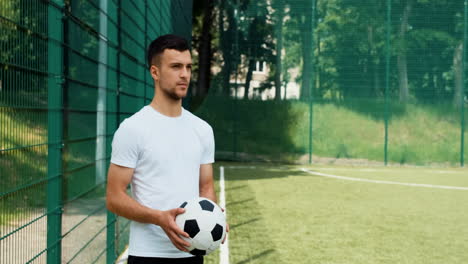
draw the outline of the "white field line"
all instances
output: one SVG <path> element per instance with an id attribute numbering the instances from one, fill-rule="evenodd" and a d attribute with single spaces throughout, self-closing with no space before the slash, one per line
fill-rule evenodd
<path id="1" fill-rule="evenodd" d="M 222 165 L 220 168 L 220 206 L 225 210 L 224 212 L 227 218 L 227 212 L 225 194 L 225 185 L 224 168 Z M 229 264 L 229 253 L 228 238 L 228 234 L 226 234 L 226 238 L 224 243 L 220 245 L 220 264 Z"/>
<path id="2" fill-rule="evenodd" d="M 380 184 L 386 184 L 399 185 L 417 187 L 433 188 L 444 189 L 459 190 L 463 190 L 467 191 L 468 187 L 446 186 L 442 185 L 420 184 L 413 183 L 397 182 L 390 181 L 374 180 L 358 178 L 349 177 L 327 174 L 313 171 L 303 168 L 301 168 L 301 170 L 310 174 L 312 174 L 324 177 L 339 179 L 343 180 L 356 181 L 373 183 Z"/>
<path id="3" fill-rule="evenodd" d="M 118 258 L 115 263 L 116 264 L 126 264 L 128 259 L 128 246 L 127 246 L 124 251 Z"/>
<path id="4" fill-rule="evenodd" d="M 333 171 L 350 171 L 348 170 L 367 172 L 373 172 L 385 170 L 386 168 L 381 169 L 367 168 L 327 168 L 321 167 L 320 170 Z M 418 171 L 423 171 L 428 173 L 447 174 L 457 174 L 462 172 L 456 171 L 443 170 L 439 170 L 423 169 L 425 170 L 420 170 Z"/>

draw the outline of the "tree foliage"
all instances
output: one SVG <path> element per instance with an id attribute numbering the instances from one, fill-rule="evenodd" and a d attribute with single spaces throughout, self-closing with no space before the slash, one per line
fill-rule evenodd
<path id="1" fill-rule="evenodd" d="M 245 80 L 244 86 L 249 87 L 253 62 L 266 61 L 270 71 L 280 70 L 281 77 L 272 74 L 260 87 L 264 89 L 275 89 L 281 80 L 283 87 L 288 82 L 295 82 L 301 86 L 301 97 L 308 98 L 308 86 L 313 85 L 313 98 L 344 100 L 348 98 L 381 98 L 385 96 L 386 64 L 386 55 L 390 55 L 390 96 L 404 102 L 408 101 L 431 102 L 443 100 L 452 100 L 457 103 L 462 95 L 461 73 L 463 48 L 463 1 L 437 0 L 391 0 L 390 48 L 386 50 L 387 10 L 387 1 L 355 0 L 292 0 L 288 1 L 280 0 L 270 1 L 232 0 L 217 2 L 216 8 L 221 17 L 214 33 L 220 39 L 216 47 L 222 58 L 221 65 L 222 87 L 230 86 L 230 80 L 237 68 L 241 80 Z M 316 4 L 314 17 L 312 13 L 312 3 Z M 295 68 L 298 73 L 294 77 L 290 74 Z M 278 44 L 282 54 L 278 55 Z M 281 21 L 275 16 L 282 16 Z M 277 62 L 281 56 L 281 64 Z"/>

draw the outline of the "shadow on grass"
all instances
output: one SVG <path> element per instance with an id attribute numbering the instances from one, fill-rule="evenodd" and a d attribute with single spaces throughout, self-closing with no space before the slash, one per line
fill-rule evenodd
<path id="1" fill-rule="evenodd" d="M 263 165 L 258 166 L 253 166 L 249 168 L 225 168 L 225 180 L 228 181 L 258 180 L 280 178 L 295 177 L 300 176 L 313 177 L 317 177 L 296 168 L 283 168 L 279 169 L 274 167 L 274 165 L 270 167 Z M 233 190 L 245 188 L 248 186 L 242 185 L 237 186 L 229 187 L 230 189 L 225 190 Z"/>
<path id="2" fill-rule="evenodd" d="M 231 226 L 230 225 L 230 230 L 233 230 L 237 228 L 238 227 L 256 222 L 261 220 L 261 218 L 255 218 L 248 220 Z"/>
<path id="3" fill-rule="evenodd" d="M 248 186 L 246 185 L 240 185 L 238 186 L 226 188 L 224 189 L 227 191 L 231 191 L 239 189 L 245 188 Z"/>
<path id="4" fill-rule="evenodd" d="M 250 262 L 264 257 L 270 254 L 275 252 L 275 250 L 273 249 L 270 249 L 263 251 L 258 254 L 252 256 L 247 259 L 246 259 L 235 263 L 238 264 L 243 264 L 250 263 Z"/>
<path id="5" fill-rule="evenodd" d="M 231 263 L 283 263 L 281 257 L 275 249 L 275 245 L 271 239 L 270 234 L 275 231 L 269 229 L 268 221 L 262 215 L 260 209 L 261 206 L 254 196 L 252 198 L 253 191 L 249 185 L 238 182 L 227 182 L 228 187 L 232 186 L 232 190 L 226 193 L 228 201 L 232 200 L 233 202 L 227 204 L 228 216 L 228 220 L 232 234 L 230 238 L 230 244 L 231 250 L 230 255 Z M 241 188 L 235 188 L 239 186 L 246 186 Z"/>
<path id="6" fill-rule="evenodd" d="M 245 203 L 256 200 L 253 198 L 248 198 L 250 199 L 245 199 L 243 200 L 230 202 L 226 204 L 226 206 L 230 206 L 240 204 Z"/>

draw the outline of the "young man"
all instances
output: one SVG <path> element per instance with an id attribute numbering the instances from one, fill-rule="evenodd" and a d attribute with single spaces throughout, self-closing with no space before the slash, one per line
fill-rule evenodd
<path id="1" fill-rule="evenodd" d="M 216 201 L 216 196 L 213 185 L 214 139 L 212 129 L 209 124 L 182 108 L 182 98 L 186 96 L 191 76 L 192 61 L 187 40 L 174 35 L 164 35 L 153 41 L 148 48 L 148 62 L 151 75 L 154 80 L 155 95 L 151 103 L 129 118 L 124 120 L 115 133 L 112 145 L 112 156 L 108 174 L 107 193 L 107 206 L 110 211 L 131 220 L 128 264 L 149 263 L 203 263 L 203 257 L 195 257 L 188 253 L 186 247 L 190 244 L 181 238 L 189 236 L 175 224 L 175 217 L 185 211 L 178 207 L 186 200 L 200 196 Z M 126 194 L 127 184 L 132 186 L 132 197 Z"/>

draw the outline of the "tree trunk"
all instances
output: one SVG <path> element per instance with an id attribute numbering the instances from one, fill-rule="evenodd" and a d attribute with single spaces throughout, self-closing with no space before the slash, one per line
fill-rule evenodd
<path id="1" fill-rule="evenodd" d="M 368 28 L 368 34 L 369 54 L 369 58 L 368 62 L 371 69 L 368 74 L 372 74 L 372 78 L 369 78 L 370 82 L 369 83 L 369 95 L 377 96 L 379 93 L 380 89 L 379 74 L 378 67 L 379 69 L 378 61 L 376 58 L 378 55 L 377 50 L 374 39 L 374 30 L 373 26 L 369 25 Z"/>
<path id="2" fill-rule="evenodd" d="M 281 58 L 283 46 L 283 36 L 282 32 L 284 11 L 283 10 L 283 6 L 279 3 L 277 10 L 278 13 L 276 25 L 276 60 L 275 83 L 275 100 L 281 100 L 281 84 L 282 64 L 282 58 Z"/>
<path id="3" fill-rule="evenodd" d="M 453 101 L 453 105 L 456 106 L 461 106 L 461 101 L 463 94 L 463 89 L 462 68 L 463 64 L 462 62 L 464 46 L 463 48 L 463 42 L 460 42 L 457 46 L 454 52 L 453 60 L 454 80 L 454 88 L 455 86 Z"/>
<path id="4" fill-rule="evenodd" d="M 311 90 L 312 68 L 312 32 L 308 32 L 307 30 L 303 30 L 301 34 L 302 45 L 303 65 L 302 78 L 302 82 L 300 98 L 303 99 L 309 99 L 310 94 Z M 305 29 L 311 28 L 312 24 L 312 16 L 305 16 Z"/>
<path id="5" fill-rule="evenodd" d="M 199 61 L 198 82 L 196 95 L 201 96 L 205 96 L 208 92 L 210 86 L 211 64 L 212 53 L 211 52 L 211 38 L 212 40 L 211 30 L 210 30 L 213 23 L 213 17 L 212 15 L 214 6 L 212 0 L 205 0 L 203 13 L 204 13 L 199 49 L 198 51 L 199 55 Z"/>
<path id="6" fill-rule="evenodd" d="M 412 5 L 412 0 L 407 0 L 404 10 L 400 26 L 399 35 L 401 43 L 405 46 L 401 50 L 397 58 L 398 77 L 399 81 L 399 98 L 401 102 L 407 102 L 409 95 L 408 82 L 407 69 L 406 46 L 406 41 L 405 37 L 408 26 L 408 20 Z"/>
<path id="7" fill-rule="evenodd" d="M 246 76 L 245 86 L 244 95 L 243 99 L 248 99 L 248 96 L 250 88 L 250 83 L 252 79 L 253 71 L 253 70 L 255 66 L 255 60 L 252 58 L 249 59 L 248 70 Z"/>
<path id="8" fill-rule="evenodd" d="M 221 39 L 220 39 L 224 65 L 223 64 L 221 75 L 222 75 L 221 90 L 223 95 L 230 96 L 230 84 L 231 74 L 233 70 L 234 50 L 234 34 L 237 34 L 236 29 L 235 30 L 236 25 L 232 8 L 227 2 L 220 1 L 221 5 L 220 10 L 220 14 L 219 27 L 221 35 Z M 227 30 L 224 30 L 223 10 L 226 10 L 228 25 Z"/>

